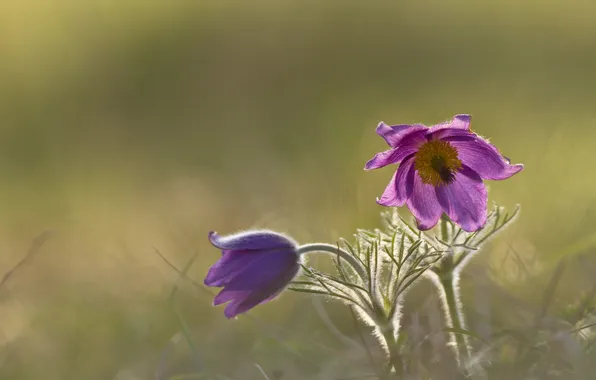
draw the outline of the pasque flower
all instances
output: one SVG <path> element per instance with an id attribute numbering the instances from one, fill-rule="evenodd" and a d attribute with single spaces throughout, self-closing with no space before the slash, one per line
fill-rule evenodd
<path id="1" fill-rule="evenodd" d="M 429 229 L 436 225 L 443 212 L 466 231 L 475 231 L 485 226 L 487 215 L 487 190 L 482 180 L 504 180 L 524 169 L 522 164 L 513 165 L 490 143 L 470 130 L 471 117 L 467 115 L 457 115 L 450 121 L 429 127 L 419 124 L 390 126 L 381 122 L 376 129 L 377 133 L 386 140 L 391 149 L 377 154 L 366 164 L 365 169 L 370 170 L 380 168 L 390 164 L 400 164 L 388 186 L 377 202 L 385 206 L 402 206 L 406 204 L 417 220 L 418 227 L 422 230 Z"/>
<path id="2" fill-rule="evenodd" d="M 209 270 L 204 282 L 206 286 L 224 287 L 214 299 L 214 306 L 229 302 L 224 311 L 225 317 L 232 318 L 274 298 L 286 287 L 299 271 L 300 265 L 297 243 L 286 236 L 272 231 L 261 230 L 244 232 L 226 236 L 221 236 L 214 232 L 209 232 L 209 239 L 214 246 L 222 250 L 222 257 Z"/>

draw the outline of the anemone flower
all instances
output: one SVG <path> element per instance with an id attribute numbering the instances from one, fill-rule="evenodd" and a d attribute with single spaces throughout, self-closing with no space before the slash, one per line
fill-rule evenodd
<path id="1" fill-rule="evenodd" d="M 286 287 L 299 271 L 300 265 L 296 242 L 281 234 L 270 231 L 262 230 L 244 232 L 226 236 L 221 236 L 214 232 L 209 232 L 209 240 L 216 247 L 222 250 L 222 257 L 210 268 L 204 281 L 205 285 L 215 287 L 224 287 L 214 299 L 214 306 L 229 302 L 224 311 L 226 318 L 232 318 L 274 298 Z"/>
<path id="2" fill-rule="evenodd" d="M 435 226 L 443 213 L 466 231 L 471 232 L 482 228 L 486 222 L 487 214 L 487 190 L 482 180 L 504 180 L 524 169 L 522 164 L 513 165 L 490 143 L 470 130 L 471 117 L 467 115 L 456 115 L 451 121 L 428 127 L 420 124 L 389 126 L 382 122 L 378 125 L 376 132 L 385 139 L 391 149 L 377 154 L 366 164 L 365 169 L 370 170 L 380 168 L 390 164 L 400 163 L 391 181 L 377 203 L 384 206 L 402 206 L 406 204 L 416 219 L 419 229 L 426 230 Z"/>

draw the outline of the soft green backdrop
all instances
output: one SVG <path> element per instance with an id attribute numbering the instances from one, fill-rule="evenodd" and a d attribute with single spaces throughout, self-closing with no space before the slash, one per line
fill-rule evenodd
<path id="1" fill-rule="evenodd" d="M 591 245 L 581 241 L 596 228 L 596 5 L 589 1 L 303 1 L 2 1 L 0 11 L 0 275 L 14 267 L 26 253 L 33 239 L 47 229 L 54 233 L 35 256 L 18 268 L 0 290 L 0 379 L 147 379 L 158 370 L 185 373 L 206 369 L 241 379 L 260 378 L 254 363 L 260 363 L 267 372 L 297 368 L 331 379 L 349 354 L 318 318 L 308 297 L 292 293 L 251 313 L 259 319 L 224 320 L 222 308 L 212 308 L 209 296 L 184 282 L 173 305 L 168 298 L 178 276 L 155 254 L 155 247 L 180 268 L 197 252 L 198 258 L 188 275 L 199 283 L 219 253 L 206 242 L 209 229 L 225 233 L 252 227 L 271 228 L 287 232 L 300 241 L 334 241 L 360 227 L 376 228 L 381 208 L 375 202 L 393 173 L 390 168 L 364 173 L 363 164 L 376 152 L 387 148 L 374 131 L 377 123 L 439 123 L 458 113 L 472 113 L 474 131 L 490 138 L 511 161 L 525 163 L 525 171 L 509 180 L 490 183 L 490 199 L 506 206 L 523 205 L 520 220 L 486 250 L 492 251 L 476 267 L 490 268 L 491 278 L 509 294 L 537 305 L 553 265 L 562 254 L 589 253 Z M 556 298 L 564 304 L 576 290 L 588 286 L 594 274 L 572 260 Z M 328 304 L 329 312 L 346 335 L 353 335 L 353 322 L 341 305 Z M 504 262 L 509 251 L 515 251 L 526 269 L 524 276 Z M 180 315 L 186 320 L 198 357 L 193 356 L 181 332 Z M 508 314 L 509 303 L 495 300 L 494 309 Z M 163 354 L 173 336 L 173 353 Z"/>

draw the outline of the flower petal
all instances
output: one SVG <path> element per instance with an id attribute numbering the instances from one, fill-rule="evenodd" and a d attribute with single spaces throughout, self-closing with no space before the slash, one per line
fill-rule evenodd
<path id="1" fill-rule="evenodd" d="M 458 114 L 460 115 L 455 115 L 451 121 L 438 124 L 431 127 L 429 132 L 432 133 L 445 129 L 450 129 L 469 130 L 471 122 L 471 116 L 464 114 Z"/>
<path id="2" fill-rule="evenodd" d="M 262 253 L 253 254 L 249 251 L 224 251 L 224 253 L 220 259 L 215 264 L 211 266 L 204 280 L 204 284 L 207 286 L 212 286 L 217 287 L 225 285 L 229 279 L 236 275 L 254 260 L 254 256 L 260 256 Z"/>
<path id="3" fill-rule="evenodd" d="M 395 148 L 390 150 L 378 153 L 370 160 L 366 164 L 364 170 L 371 170 L 383 167 L 392 164 L 398 163 L 406 157 L 416 152 L 418 148 L 416 146 L 408 145 L 409 146 Z"/>
<path id="4" fill-rule="evenodd" d="M 479 175 L 469 168 L 463 165 L 462 170 L 457 173 L 453 182 L 448 185 L 436 188 L 436 194 L 439 202 L 444 211 L 449 217 L 452 220 L 466 231 L 471 232 L 475 231 L 483 227 L 486 222 L 487 216 L 487 190 Z"/>
<path id="5" fill-rule="evenodd" d="M 408 188 L 407 184 L 410 184 L 409 188 L 411 191 L 415 172 L 413 168 L 414 156 L 408 157 L 401 163 L 381 197 L 377 199 L 377 203 L 381 205 L 391 207 L 393 206 L 400 207 L 404 205 L 409 195 L 407 190 Z"/>
<path id="6" fill-rule="evenodd" d="M 465 114 L 457 114 L 459 115 L 455 115 L 451 123 L 451 128 L 463 129 L 468 130 L 470 129 L 471 121 L 471 115 Z"/>
<path id="7" fill-rule="evenodd" d="M 263 256 L 258 260 L 253 261 L 241 271 L 227 281 L 226 288 L 234 290 L 253 290 L 262 287 L 268 287 L 280 274 L 297 273 L 300 266 L 298 260 L 299 259 L 297 255 L 278 254 Z"/>
<path id="8" fill-rule="evenodd" d="M 523 164 L 511 165 L 506 158 L 503 157 L 496 147 L 475 134 L 468 138 L 453 138 L 448 142 L 457 149 L 459 159 L 467 166 L 479 175 L 482 179 L 495 180 L 504 180 L 523 170 Z"/>
<path id="9" fill-rule="evenodd" d="M 412 186 L 411 191 L 407 191 L 412 194 L 408 197 L 407 202 L 408 207 L 412 213 L 416 218 L 419 230 L 428 230 L 436 225 L 442 213 L 442 209 L 439 203 L 433 186 L 422 182 L 421 178 L 416 171 L 411 184 L 406 182 L 407 186 Z"/>
<path id="10" fill-rule="evenodd" d="M 222 289 L 215 297 L 213 301 L 213 306 L 217 306 L 231 301 L 240 301 L 240 302 L 246 298 L 250 295 L 250 291 L 242 291 L 236 290 Z"/>
<path id="11" fill-rule="evenodd" d="M 212 231 L 209 234 L 209 239 L 214 246 L 223 250 L 235 250 L 250 251 L 267 249 L 286 248 L 296 249 L 297 243 L 287 236 L 271 231 L 266 230 L 254 231 L 254 230 L 223 236 L 222 236 Z"/>
<path id="12" fill-rule="evenodd" d="M 440 129 L 433 132 L 434 133 L 429 133 L 430 139 L 435 140 L 453 141 L 456 140 L 464 140 L 472 138 L 474 135 L 474 133 L 470 131 L 461 129 L 443 128 L 445 129 Z"/>
<path id="13" fill-rule="evenodd" d="M 268 302 L 278 296 L 295 276 L 298 270 L 295 271 L 289 271 L 278 274 L 275 279 L 265 286 L 260 287 L 249 292 L 230 290 L 227 288 L 223 290 L 218 294 L 219 300 L 228 299 L 234 299 L 226 307 L 223 314 L 228 318 L 232 318 L 251 309 L 260 304 Z"/>
<path id="14" fill-rule="evenodd" d="M 246 312 L 253 308 L 259 304 L 265 302 L 268 296 L 269 295 L 265 293 L 261 292 L 252 292 L 244 295 L 240 298 L 232 300 L 224 309 L 224 314 L 228 319 L 234 318 L 238 315 Z M 225 289 L 221 292 L 227 292 L 227 289 Z"/>
<path id="15" fill-rule="evenodd" d="M 220 287 L 234 284 L 234 289 L 250 289 L 262 283 L 267 281 L 273 276 L 280 272 L 298 265 L 298 257 L 293 250 L 268 250 L 259 252 L 251 251 L 227 251 L 209 270 L 204 282 L 206 286 Z"/>
<path id="16" fill-rule="evenodd" d="M 398 125 L 390 126 L 381 121 L 376 129 L 377 134 L 378 134 L 385 139 L 388 145 L 394 148 L 398 146 L 403 138 L 412 132 L 425 130 L 423 131 L 429 130 L 426 126 L 419 124 L 407 125 Z"/>

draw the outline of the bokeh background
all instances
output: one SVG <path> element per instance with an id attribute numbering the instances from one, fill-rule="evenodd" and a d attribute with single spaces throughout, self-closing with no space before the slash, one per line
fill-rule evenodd
<path id="1" fill-rule="evenodd" d="M 351 378 L 371 370 L 367 356 L 340 337 L 359 338 L 355 324 L 345 307 L 331 302 L 316 306 L 310 298 L 294 292 L 235 321 L 225 320 L 222 308 L 212 308 L 209 292 L 183 279 L 160 258 L 156 249 L 181 269 L 194 257 L 187 276 L 200 285 L 207 269 L 220 255 L 206 240 L 208 230 L 224 233 L 255 227 L 283 230 L 302 242 L 348 239 L 356 228 L 376 228 L 382 208 L 374 203 L 393 173 L 390 168 L 364 173 L 363 163 L 386 146 L 374 132 L 377 122 L 438 124 L 458 113 L 472 113 L 474 130 L 492 140 L 511 161 L 525 163 L 525 171 L 509 180 L 490 183 L 490 200 L 511 208 L 520 203 L 523 211 L 515 225 L 489 244 L 463 275 L 464 304 L 473 330 L 480 298 L 493 329 L 525 329 L 535 310 L 557 316 L 594 287 L 596 207 L 596 5 L 589 1 L 350 1 L 84 1 L 4 1 L 0 7 L 0 276 L 18 266 L 0 287 L 0 379 L 168 379 L 181 378 L 264 379 L 258 364 L 270 379 Z M 431 289 L 422 283 L 411 293 L 406 306 L 423 326 L 434 317 L 423 301 Z M 27 255 L 35 238 L 51 230 L 40 248 Z M 341 336 L 324 321 L 328 316 Z M 499 347 L 494 355 L 508 359 Z"/>

